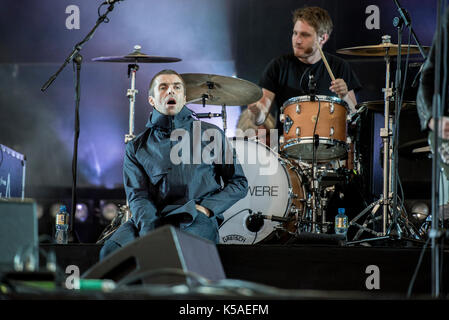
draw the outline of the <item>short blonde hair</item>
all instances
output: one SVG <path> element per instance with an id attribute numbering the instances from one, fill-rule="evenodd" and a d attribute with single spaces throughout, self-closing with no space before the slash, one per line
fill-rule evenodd
<path id="1" fill-rule="evenodd" d="M 326 10 L 319 7 L 306 7 L 297 9 L 293 13 L 293 24 L 296 24 L 297 21 L 300 20 L 304 21 L 314 28 L 318 35 L 321 36 L 326 33 L 330 35 L 333 29 L 333 23 L 331 18 L 329 14 Z"/>

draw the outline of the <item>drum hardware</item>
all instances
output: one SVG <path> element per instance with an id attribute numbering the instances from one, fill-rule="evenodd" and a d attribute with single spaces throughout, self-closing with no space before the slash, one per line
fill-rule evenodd
<path id="1" fill-rule="evenodd" d="M 127 90 L 127 97 L 129 101 L 129 132 L 125 136 L 125 144 L 135 138 L 134 131 L 135 105 L 137 91 L 135 86 L 136 82 L 136 75 L 139 68 L 138 63 L 163 63 L 178 62 L 182 60 L 178 58 L 155 56 L 150 56 L 141 52 L 141 45 L 134 45 L 134 51 L 126 55 L 122 56 L 105 56 L 93 58 L 92 61 L 99 62 L 129 63 L 127 73 L 129 78 L 131 78 L 131 88 Z"/>
<path id="2" fill-rule="evenodd" d="M 314 101 L 312 101 L 312 96 L 304 96 L 294 97 L 286 101 L 281 108 L 280 119 L 283 123 L 284 133 L 280 138 L 280 151 L 290 158 L 302 161 L 312 161 L 313 145 L 318 144 L 317 153 L 317 161 L 321 162 L 341 159 L 346 156 L 347 152 L 346 140 L 347 132 L 347 125 L 346 120 L 348 112 L 348 107 L 346 102 L 336 97 L 316 95 Z M 321 110 L 318 123 L 316 119 L 318 106 Z M 300 112 L 297 114 L 297 106 L 300 105 Z M 316 132 L 314 133 L 315 123 L 317 123 Z M 313 135 L 318 134 L 318 141 Z"/>
<path id="3" fill-rule="evenodd" d="M 398 100 L 398 96 L 394 100 L 393 90 L 390 86 L 390 57 L 393 55 L 406 54 L 401 52 L 402 46 L 393 44 L 389 35 L 382 36 L 382 43 L 379 45 L 348 48 L 337 50 L 337 53 L 366 56 L 384 56 L 386 68 L 386 73 L 384 93 L 384 128 L 381 128 L 380 133 L 383 143 L 383 148 L 384 152 L 383 159 L 383 191 L 379 200 L 375 201 L 366 208 L 358 215 L 350 221 L 349 225 L 360 228 L 353 239 L 346 244 L 352 244 L 374 240 L 390 239 L 392 224 L 392 220 L 396 220 L 394 213 L 397 209 L 394 208 L 394 201 L 393 196 L 398 197 L 392 194 L 392 181 L 393 143 L 392 139 L 393 131 L 393 118 L 390 113 L 390 102 Z M 406 221 L 402 223 L 403 229 L 397 224 L 396 225 L 399 238 L 402 232 L 414 233 Z M 361 240 L 358 239 L 364 231 L 372 234 L 377 238 Z M 374 231 L 374 222 L 382 220 L 382 227 L 380 232 Z M 363 224 L 357 223 L 357 221 L 370 211 Z M 419 49 L 411 46 L 410 53 L 419 53 Z M 375 216 L 377 212 L 382 205 L 382 214 L 381 218 Z M 367 228 L 369 224 L 373 224 L 373 229 Z M 369 103 L 362 106 L 369 107 Z M 380 106 L 381 102 L 376 104 Z M 408 49 L 408 46 L 403 47 Z"/>
<path id="4" fill-rule="evenodd" d="M 269 241 L 273 236 L 274 231 L 278 229 L 295 233 L 298 217 L 303 217 L 306 199 L 306 187 L 300 172 L 293 162 L 280 156 L 264 144 L 253 139 L 236 138 L 231 141 L 248 182 L 249 191 L 246 197 L 240 200 L 223 213 L 224 221 L 219 229 L 220 243 L 235 244 L 250 244 Z M 252 212 L 261 213 L 267 216 L 272 215 L 271 219 L 263 219 L 263 223 L 260 227 L 260 217 L 251 216 Z M 257 163 L 251 164 L 244 161 L 246 154 L 256 155 Z M 265 166 L 276 169 L 269 175 L 259 174 Z M 260 192 L 263 190 L 270 190 L 270 192 Z M 255 226 L 254 218 L 259 225 Z M 251 224 L 247 226 L 248 219 Z"/>
<path id="5" fill-rule="evenodd" d="M 336 52 L 340 54 L 352 55 L 373 57 L 376 56 L 380 57 L 384 57 L 387 51 L 389 56 L 393 56 L 398 55 L 399 50 L 401 51 L 401 55 L 406 55 L 409 47 L 410 49 L 410 54 L 420 54 L 419 46 L 413 45 L 402 45 L 394 44 L 390 42 L 386 42 L 382 41 L 382 43 L 376 45 L 372 45 L 353 47 L 338 49 Z M 421 46 L 426 52 L 431 48 L 428 46 Z"/>
<path id="6" fill-rule="evenodd" d="M 211 74 L 189 73 L 180 74 L 186 84 L 187 100 L 187 104 L 199 104 L 199 101 L 205 108 L 206 101 L 208 105 L 222 105 L 222 111 L 221 115 L 223 123 L 223 130 L 226 134 L 227 126 L 227 121 L 226 106 L 236 106 L 247 105 L 257 101 L 261 98 L 263 94 L 261 88 L 251 82 L 237 78 Z"/>
<path id="7" fill-rule="evenodd" d="M 374 111 L 372 112 L 382 113 L 384 112 L 385 102 L 384 100 L 378 100 L 374 101 L 368 101 L 360 103 L 356 106 L 357 112 L 352 115 L 351 119 L 357 117 L 363 112 L 367 109 Z M 416 102 L 414 101 L 403 101 L 402 104 L 400 112 L 408 110 L 415 109 L 416 109 Z M 395 113 L 395 109 L 389 111 L 393 116 Z M 393 98 L 390 102 L 394 102 Z"/>
<path id="8" fill-rule="evenodd" d="M 137 91 L 136 86 L 136 75 L 139 68 L 138 63 L 169 63 L 182 61 L 178 58 L 157 56 L 150 56 L 141 52 L 141 45 L 134 45 L 134 51 L 124 56 L 105 56 L 93 58 L 92 61 L 99 62 L 130 63 L 128 65 L 127 72 L 128 78 L 131 78 L 131 88 L 127 89 L 126 95 L 129 101 L 129 132 L 125 136 L 125 144 L 135 138 L 134 131 L 135 105 Z M 119 228 L 121 224 L 129 220 L 131 216 L 129 208 L 128 198 L 126 201 L 126 206 L 121 206 L 119 209 L 119 214 L 103 232 L 97 243 L 102 243 L 108 238 Z"/>

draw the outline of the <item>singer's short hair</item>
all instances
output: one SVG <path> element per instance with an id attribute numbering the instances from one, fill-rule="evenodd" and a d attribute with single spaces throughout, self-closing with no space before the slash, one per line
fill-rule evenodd
<path id="1" fill-rule="evenodd" d="M 184 81 L 180 74 L 173 70 L 169 69 L 164 69 L 156 74 L 152 79 L 149 86 L 149 96 L 154 96 L 154 88 L 156 84 L 156 78 L 161 75 L 173 74 L 178 76 L 180 79 L 183 85 L 184 89 L 184 94 L 186 94 L 186 86 Z"/>
<path id="2" fill-rule="evenodd" d="M 318 36 L 321 36 L 326 33 L 330 35 L 333 29 L 333 23 L 331 18 L 329 14 L 326 10 L 319 7 L 306 7 L 297 9 L 293 13 L 293 25 L 299 20 L 305 21 L 314 28 Z"/>

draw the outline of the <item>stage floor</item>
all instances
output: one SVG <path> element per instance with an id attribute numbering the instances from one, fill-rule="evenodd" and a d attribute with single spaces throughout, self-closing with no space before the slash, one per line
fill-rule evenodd
<path id="1" fill-rule="evenodd" d="M 227 279 L 237 279 L 282 289 L 313 291 L 325 292 L 330 297 L 339 292 L 360 292 L 359 299 L 365 295 L 375 299 L 383 299 L 392 295 L 398 298 L 405 298 L 422 250 L 417 247 L 404 247 L 392 246 L 386 247 L 374 246 L 370 247 L 356 246 L 351 247 L 326 245 L 238 245 L 220 245 L 217 248 Z M 42 244 L 41 248 L 47 252 L 51 250 L 55 251 L 58 264 L 63 271 L 69 265 L 75 265 L 79 267 L 81 274 L 98 262 L 98 256 L 101 246 L 94 244 L 72 244 L 64 245 Z M 413 295 L 431 295 L 431 249 L 426 249 L 412 291 Z M 443 263 L 441 289 L 446 296 L 448 285 L 448 264 Z M 449 251 L 444 251 L 442 262 L 448 261 Z M 46 262 L 41 258 L 41 264 Z"/>

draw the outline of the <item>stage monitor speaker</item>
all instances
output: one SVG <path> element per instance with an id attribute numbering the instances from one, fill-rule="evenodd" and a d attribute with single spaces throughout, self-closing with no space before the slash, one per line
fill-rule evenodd
<path id="1" fill-rule="evenodd" d="M 122 281 L 128 284 L 142 283 L 149 284 L 172 284 L 189 283 L 193 280 L 192 276 L 185 275 L 190 272 L 213 281 L 225 279 L 225 274 L 215 244 L 205 239 L 190 234 L 168 225 L 157 229 L 114 252 L 92 267 L 83 274 L 81 278 L 90 279 L 110 279 L 118 282 Z M 180 272 L 173 272 L 175 270 Z"/>
<path id="2" fill-rule="evenodd" d="M 20 257 L 22 262 L 28 266 L 37 269 L 39 265 L 38 242 L 38 234 L 37 209 L 35 201 L 28 199 L 17 199 L 13 198 L 5 199 L 0 198 L 0 268 L 5 271 L 6 270 L 10 271 L 14 269 L 14 258 L 17 253 Z"/>

